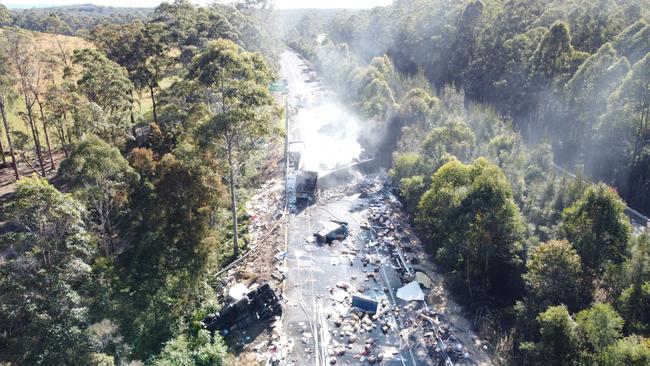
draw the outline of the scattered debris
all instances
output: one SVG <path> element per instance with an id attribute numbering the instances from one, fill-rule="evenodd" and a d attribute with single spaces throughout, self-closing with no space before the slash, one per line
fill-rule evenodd
<path id="1" fill-rule="evenodd" d="M 283 251 L 274 256 L 277 260 L 282 261 L 287 257 L 288 253 L 287 251 Z"/>

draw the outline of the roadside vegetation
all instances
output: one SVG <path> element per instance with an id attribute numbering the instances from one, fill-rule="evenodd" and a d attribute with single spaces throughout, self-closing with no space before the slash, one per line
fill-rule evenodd
<path id="1" fill-rule="evenodd" d="M 362 144 L 390 168 L 392 183 L 423 243 L 457 297 L 467 308 L 481 334 L 492 341 L 497 365 L 650 365 L 650 234 L 633 227 L 625 213 L 626 205 L 650 213 L 650 1 L 412 0 L 370 10 L 269 12 L 269 1 L 243 1 L 235 5 L 197 6 L 186 0 L 176 0 L 153 9 L 125 10 L 90 6 L 10 12 L 0 4 L 0 194 L 0 365 L 225 365 L 234 363 L 222 338 L 203 330 L 198 321 L 221 306 L 213 276 L 249 247 L 248 218 L 243 208 L 266 150 L 278 136 L 280 111 L 267 88 L 276 78 L 281 30 L 284 43 L 312 61 L 322 72 L 324 82 L 366 120 Z M 558 173 L 556 164 L 576 173 L 576 179 Z"/>
<path id="2" fill-rule="evenodd" d="M 366 11 L 304 11 L 301 18 L 293 13 L 284 36 L 287 44 L 320 67 L 327 83 L 367 119 L 366 148 L 391 161 L 390 176 L 424 244 L 458 297 L 467 304 L 483 333 L 495 341 L 497 363 L 523 365 L 647 365 L 650 361 L 649 320 L 645 314 L 650 314 L 650 236 L 634 232 L 624 211 L 627 205 L 649 212 L 649 162 L 650 40 L 647 1 L 618 2 L 556 1 L 512 1 L 505 2 L 483 1 L 408 1 Z M 578 174 L 576 180 L 557 173 L 554 162 Z"/>
<path id="3" fill-rule="evenodd" d="M 220 307 L 213 275 L 248 248 L 247 216 L 241 208 L 266 148 L 277 136 L 280 110 L 267 88 L 275 78 L 276 46 L 260 23 L 261 12 L 257 8 L 221 6 L 200 7 L 183 0 L 157 7 L 136 20 L 117 13 L 118 21 L 107 23 L 113 16 L 102 17 L 99 27 L 95 17 L 85 17 L 73 12 L 41 18 L 28 11 L 10 14 L 0 5 L 0 80 L 0 106 L 3 112 L 2 143 L 3 185 L 20 178 L 4 198 L 0 220 L 0 363 L 15 365 L 227 365 L 227 350 L 221 338 L 202 329 L 198 321 Z M 88 28 L 85 39 L 62 36 L 80 28 Z M 47 27 L 53 16 L 69 27 L 54 30 Z M 47 35 L 27 31 L 18 27 L 51 32 Z"/>

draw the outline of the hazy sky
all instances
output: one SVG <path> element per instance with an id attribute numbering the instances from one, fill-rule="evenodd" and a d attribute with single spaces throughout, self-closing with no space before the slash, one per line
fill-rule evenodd
<path id="1" fill-rule="evenodd" d="M 157 6 L 162 0 L 0 0 L 0 3 L 4 4 L 10 7 L 16 7 L 27 8 L 37 6 L 68 5 L 86 3 L 92 3 L 98 5 L 125 6 L 135 6 L 148 7 Z M 392 3 L 392 0 L 275 0 L 276 8 L 282 9 L 293 8 L 368 8 L 376 6 L 384 6 Z M 197 3 L 207 3 L 211 0 L 191 0 Z"/>

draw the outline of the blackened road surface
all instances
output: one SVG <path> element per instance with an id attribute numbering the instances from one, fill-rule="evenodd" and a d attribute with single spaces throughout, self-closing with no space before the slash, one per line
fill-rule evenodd
<path id="1" fill-rule="evenodd" d="M 396 290 L 404 284 L 398 275 L 395 262 L 385 247 L 372 245 L 374 233 L 366 227 L 369 211 L 381 208 L 383 200 L 395 198 L 384 190 L 380 176 L 351 176 L 338 187 L 320 193 L 315 204 L 305 208 L 296 208 L 293 188 L 295 171 L 290 170 L 287 183 L 290 213 L 288 220 L 287 276 L 285 291 L 287 302 L 284 318 L 285 334 L 293 343 L 286 360 L 288 365 L 327 365 L 368 364 L 372 358 L 382 359 L 381 365 L 396 365 L 405 366 L 444 364 L 444 358 L 436 361 L 414 344 L 406 329 L 414 324 L 417 310 L 426 304 L 420 301 L 407 303 L 395 297 Z M 281 62 L 283 76 L 288 79 L 290 114 L 289 140 L 301 140 L 305 142 L 304 155 L 309 157 L 308 167 L 317 171 L 318 167 L 349 164 L 360 152 L 355 136 L 346 135 L 348 129 L 313 111 L 323 111 L 339 117 L 348 113 L 343 106 L 330 99 L 321 96 L 322 90 L 317 82 L 307 81 L 310 70 L 295 53 L 284 52 Z M 344 221 L 349 224 L 350 234 L 346 240 L 330 245 L 314 243 L 313 234 L 331 220 Z M 362 294 L 381 303 L 382 315 L 373 319 L 360 317 L 351 310 L 350 303 L 352 294 Z M 359 129 L 350 125 L 349 133 L 354 134 Z"/>

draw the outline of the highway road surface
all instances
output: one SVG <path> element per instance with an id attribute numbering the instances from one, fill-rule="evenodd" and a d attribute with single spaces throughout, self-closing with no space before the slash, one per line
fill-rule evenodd
<path id="1" fill-rule="evenodd" d="M 489 364 L 465 359 L 450 361 L 445 350 L 432 351 L 438 344 L 435 335 L 428 334 L 430 348 L 424 340 L 415 339 L 417 313 L 429 308 L 423 301 L 404 301 L 396 297 L 396 290 L 404 285 L 404 273 L 393 251 L 381 245 L 374 245 L 377 238 L 368 223 L 369 216 L 386 206 L 386 201 L 397 201 L 384 186 L 385 177 L 379 173 L 365 174 L 357 172 L 343 178 L 335 187 L 320 191 L 315 203 L 306 207 L 297 207 L 293 187 L 295 180 L 295 169 L 289 169 L 287 183 L 289 214 L 288 220 L 287 275 L 285 286 L 286 307 L 283 319 L 285 334 L 293 342 L 286 359 L 288 365 L 363 365 L 379 360 L 381 365 L 418 365 Z M 361 129 L 356 117 L 315 81 L 309 81 L 310 67 L 294 53 L 287 50 L 281 58 L 282 76 L 288 80 L 290 114 L 289 141 L 304 141 L 303 168 L 324 172 L 350 163 L 364 154 L 356 139 Z M 333 220 L 348 222 L 350 235 L 344 240 L 330 245 L 315 242 L 313 234 Z M 379 316 L 371 317 L 357 312 L 349 305 L 354 294 L 376 300 L 380 305 Z M 481 361 L 488 357 L 483 353 Z"/>

